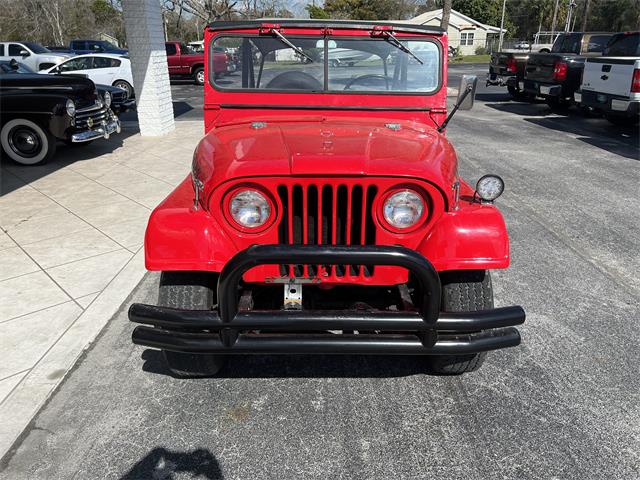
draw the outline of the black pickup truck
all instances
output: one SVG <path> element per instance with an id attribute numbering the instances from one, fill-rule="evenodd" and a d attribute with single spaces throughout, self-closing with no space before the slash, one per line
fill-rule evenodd
<path id="1" fill-rule="evenodd" d="M 572 32 L 560 35 L 556 40 L 550 53 L 540 53 L 530 54 L 525 67 L 524 89 L 526 93 L 542 97 L 552 109 L 563 109 L 572 105 L 574 92 L 579 89 L 585 58 L 592 56 L 601 56 L 604 49 L 613 33 L 599 32 L 584 33 L 580 32 Z"/>
<path id="2" fill-rule="evenodd" d="M 529 52 L 496 52 L 491 55 L 491 60 L 486 82 L 487 86 L 493 85 L 506 86 L 509 93 L 514 99 L 521 99 L 526 97 L 524 90 L 524 77 L 526 64 L 530 54 Z"/>

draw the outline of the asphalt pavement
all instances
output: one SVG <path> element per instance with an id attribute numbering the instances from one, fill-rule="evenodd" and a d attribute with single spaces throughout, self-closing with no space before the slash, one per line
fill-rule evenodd
<path id="1" fill-rule="evenodd" d="M 638 130 L 617 128 L 598 118 L 553 115 L 545 105 L 511 102 L 503 88 L 480 88 L 474 110 L 459 112 L 448 127 L 448 137 L 459 153 L 461 174 L 470 182 L 489 172 L 503 176 L 507 191 L 497 202 L 505 217 L 511 238 L 512 266 L 493 275 L 497 306 L 521 304 L 528 314 L 521 347 L 491 353 L 480 371 L 458 377 L 426 376 L 420 358 L 368 357 L 249 357 L 232 359 L 219 378 L 196 380 L 173 379 L 165 370 L 157 352 L 132 345 L 125 308 L 133 301 L 152 303 L 156 300 L 158 275 L 148 274 L 23 436 L 18 447 L 2 460 L 0 479 L 168 479 L 339 478 L 362 479 L 428 478 L 455 479 L 640 479 L 640 352 L 638 345 L 640 295 L 639 216 L 636 202 L 640 191 L 640 152 Z M 483 67 L 463 66 L 451 70 L 451 76 L 484 71 Z"/>

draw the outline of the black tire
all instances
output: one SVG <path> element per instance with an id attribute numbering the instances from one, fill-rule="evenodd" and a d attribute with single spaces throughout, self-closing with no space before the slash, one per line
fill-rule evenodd
<path id="1" fill-rule="evenodd" d="M 452 312 L 485 310 L 493 308 L 493 293 L 490 272 L 481 270 L 479 271 L 463 271 L 445 272 L 441 275 L 442 287 L 442 310 Z M 430 373 L 441 375 L 459 375 L 463 373 L 475 371 L 480 368 L 486 357 L 486 352 L 476 354 L 428 356 L 428 369 Z"/>
<path id="2" fill-rule="evenodd" d="M 640 120 L 640 117 L 636 116 L 637 117 L 618 115 L 605 114 L 604 116 L 606 120 L 607 120 L 614 125 L 619 126 L 633 126 L 638 124 Z"/>
<path id="3" fill-rule="evenodd" d="M 513 99 L 517 100 L 521 100 L 526 99 L 527 95 L 525 92 L 519 90 L 515 87 L 511 86 L 507 86 L 508 93 L 510 94 Z"/>
<path id="4" fill-rule="evenodd" d="M 204 68 L 202 67 L 197 67 L 193 72 L 193 78 L 196 85 L 204 85 L 205 81 L 205 77 Z"/>
<path id="5" fill-rule="evenodd" d="M 125 90 L 126 92 L 125 100 L 129 100 L 128 99 L 133 97 L 134 93 L 134 91 L 132 85 L 128 82 L 124 80 L 115 80 L 117 81 L 113 82 L 112 86 Z"/>
<path id="6" fill-rule="evenodd" d="M 7 121 L 0 130 L 0 144 L 4 153 L 12 160 L 18 164 L 31 166 L 44 164 L 56 153 L 56 139 L 48 129 L 30 120 L 18 118 Z"/>
<path id="7" fill-rule="evenodd" d="M 158 303 L 161 306 L 184 309 L 197 310 L 207 310 L 212 308 L 216 301 L 215 295 L 216 275 L 204 272 L 162 272 L 160 281 Z M 205 354 L 189 354 L 162 350 L 163 356 L 170 371 L 178 377 L 189 378 L 209 377 L 217 374 L 226 362 L 225 356 Z"/>
<path id="8" fill-rule="evenodd" d="M 567 111 L 571 105 L 571 103 L 563 99 L 555 97 L 545 97 L 545 101 L 549 107 L 552 111 L 557 112 L 563 113 Z"/>

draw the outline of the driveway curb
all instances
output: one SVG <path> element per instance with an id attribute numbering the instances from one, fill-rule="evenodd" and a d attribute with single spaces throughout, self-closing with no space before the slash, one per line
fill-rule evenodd
<path id="1" fill-rule="evenodd" d="M 0 406 L 0 457 L 4 463 L 5 458 L 22 433 L 75 364 L 82 354 L 91 344 L 141 280 L 146 272 L 144 264 L 144 253 L 142 247 L 137 252 L 77 319 L 68 330 L 37 364 Z"/>

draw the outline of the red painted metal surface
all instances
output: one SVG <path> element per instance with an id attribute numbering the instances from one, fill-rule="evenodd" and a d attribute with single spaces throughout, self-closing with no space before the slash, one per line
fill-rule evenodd
<path id="1" fill-rule="evenodd" d="M 151 214 L 145 240 L 146 263 L 149 270 L 198 270 L 219 271 L 234 254 L 254 244 L 284 244 L 402 245 L 416 250 L 429 259 L 437 270 L 506 268 L 509 262 L 509 245 L 504 221 L 499 211 L 492 205 L 482 205 L 474 201 L 472 188 L 458 178 L 456 152 L 444 136 L 434 129 L 446 116 L 446 57 L 443 53 L 443 87 L 433 95 L 376 95 L 324 93 L 244 93 L 216 91 L 210 84 L 205 85 L 205 128 L 208 132 L 199 144 L 194 155 L 194 170 L 203 184 L 198 209 L 193 207 L 194 191 L 189 177 Z M 408 273 L 401 268 L 379 266 L 369 270 L 360 266 L 272 265 L 253 268 L 244 277 L 246 281 L 271 282 L 292 276 L 329 284 L 352 283 L 387 285 L 406 282 Z M 425 198 L 426 210 L 417 227 L 405 232 L 394 231 L 381 220 L 382 201 L 397 188 L 413 188 Z M 245 186 L 260 190 L 272 203 L 272 218 L 255 232 L 240 228 L 226 214 L 230 193 Z M 322 34 L 322 28 L 291 28 L 286 33 L 291 35 Z M 366 29 L 339 29 L 339 35 L 368 36 Z M 295 107 L 299 106 L 348 107 L 348 110 L 306 110 Z M 432 35 L 445 53 L 447 49 L 446 36 Z M 204 42 L 209 46 L 216 32 L 207 29 Z M 453 186 L 460 180 L 460 198 L 457 206 Z M 277 105 L 283 109 L 264 108 L 265 105 Z M 417 35 L 397 32 L 398 37 Z M 363 111 L 353 111 L 351 107 L 363 107 Z M 256 34 L 257 29 L 242 32 Z"/>

